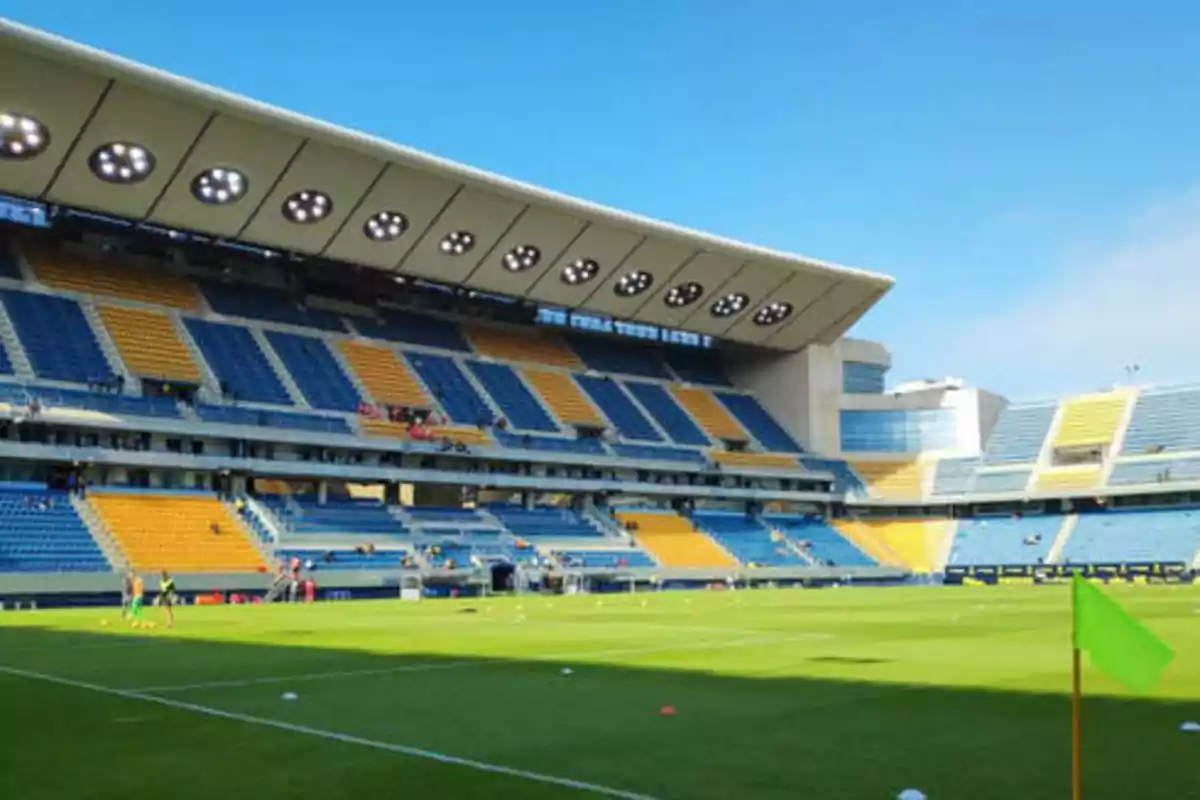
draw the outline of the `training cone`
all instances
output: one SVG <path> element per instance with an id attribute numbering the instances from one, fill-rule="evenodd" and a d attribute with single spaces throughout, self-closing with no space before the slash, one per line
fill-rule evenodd
<path id="1" fill-rule="evenodd" d="M 281 699 L 288 701 L 293 701 L 298 699 L 298 694 L 291 692 L 286 692 L 281 695 Z"/>
<path id="2" fill-rule="evenodd" d="M 1192 721 L 1186 721 L 1180 725 L 1180 730 L 1184 732 L 1196 733 L 1200 733 L 1200 722 Z"/>
<path id="3" fill-rule="evenodd" d="M 927 800 L 926 796 L 921 790 L 910 788 L 902 791 L 897 795 L 897 800 Z"/>
<path id="4" fill-rule="evenodd" d="M 676 710 L 674 706 L 668 705 L 664 705 L 660 710 L 660 715 L 667 716 L 672 716 L 676 714 Z"/>
<path id="5" fill-rule="evenodd" d="M 573 670 L 569 667 L 565 667 L 560 670 L 562 675 L 567 676 L 573 674 Z"/>

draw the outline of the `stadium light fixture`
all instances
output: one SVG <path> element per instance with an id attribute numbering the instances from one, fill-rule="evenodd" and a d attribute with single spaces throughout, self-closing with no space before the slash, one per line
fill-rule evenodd
<path id="1" fill-rule="evenodd" d="M 440 252 L 449 256 L 460 256 L 472 250 L 475 245 L 475 235 L 469 231 L 463 230 L 456 230 L 448 233 L 443 237 L 439 245 Z"/>
<path id="2" fill-rule="evenodd" d="M 110 142 L 98 147 L 89 158 L 89 166 L 96 177 L 105 182 L 117 184 L 132 184 L 142 181 L 152 173 L 156 163 L 153 154 L 144 146 L 131 142 Z"/>
<path id="3" fill-rule="evenodd" d="M 573 261 L 564 268 L 561 275 L 561 280 L 565 283 L 571 285 L 577 285 L 585 283 L 596 277 L 600 268 L 599 263 L 592 259 L 580 258 Z"/>
<path id="4" fill-rule="evenodd" d="M 637 270 L 628 273 L 620 278 L 614 286 L 614 293 L 623 297 L 630 297 L 638 295 L 649 289 L 654 284 L 654 276 L 646 271 Z"/>
<path id="5" fill-rule="evenodd" d="M 794 307 L 791 303 L 779 301 L 770 303 L 760 308 L 756 313 L 753 320 L 756 325 L 763 326 L 768 326 L 777 324 L 788 318 L 794 312 Z"/>
<path id="6" fill-rule="evenodd" d="M 722 318 L 731 316 L 740 312 L 744 309 L 749 302 L 749 297 L 743 293 L 730 293 L 720 298 L 713 303 L 710 309 L 710 313 L 715 317 Z"/>
<path id="7" fill-rule="evenodd" d="M 681 308 L 696 302 L 703 295 L 704 289 L 699 282 L 688 282 L 671 288 L 664 297 L 664 302 L 668 307 Z"/>
<path id="8" fill-rule="evenodd" d="M 509 271 L 515 273 L 525 271 L 534 267 L 540 262 L 541 252 L 536 246 L 525 244 L 527 245 L 518 245 L 505 254 L 502 265 Z"/>
<path id="9" fill-rule="evenodd" d="M 333 203 L 332 198 L 327 194 L 318 190 L 307 189 L 292 193 L 285 199 L 281 209 L 283 215 L 287 220 L 296 224 L 314 224 L 320 222 L 332 211 Z"/>
<path id="10" fill-rule="evenodd" d="M 21 160 L 30 159 L 42 153 L 48 145 L 50 140 L 49 132 L 45 125 L 33 117 L 10 112 L 0 112 L 0 158 L 11 160 Z"/>
<path id="11" fill-rule="evenodd" d="M 191 192 L 196 199 L 203 203 L 211 205 L 223 205 L 235 203 L 244 196 L 248 187 L 248 180 L 242 172 L 234 168 L 218 166 L 207 169 L 196 175 L 191 184 Z"/>
<path id="12" fill-rule="evenodd" d="M 363 230 L 366 237 L 372 241 L 381 242 L 389 242 L 395 240 L 405 233 L 408 228 L 408 220 L 402 213 L 395 211 L 380 211 L 369 217 L 364 224 Z"/>

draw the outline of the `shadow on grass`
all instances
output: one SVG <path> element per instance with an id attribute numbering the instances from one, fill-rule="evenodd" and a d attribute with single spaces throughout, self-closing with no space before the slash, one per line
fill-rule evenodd
<path id="1" fill-rule="evenodd" d="M 172 700 L 608 786 L 660 798 L 890 798 L 906 787 L 917 787 L 936 800 L 1065 798 L 1068 794 L 1069 710 L 1065 696 L 833 680 L 728 677 L 698 671 L 578 664 L 565 676 L 558 662 L 497 658 L 375 654 L 349 649 L 172 638 L 163 630 L 121 636 L 23 627 L 0 628 L 0 665 L 121 689 L 145 689 Z M 550 798 L 572 793 L 560 786 L 453 765 L 0 672 L 0 797 L 54 800 L 162 795 L 177 798 L 364 798 L 387 794 L 444 798 Z M 1179 798 L 1200 796 L 1196 738 L 1177 730 L 1190 711 L 1185 703 L 1094 698 L 1086 702 L 1086 798 Z M 309 628 L 270 631 L 301 642 L 313 634 Z M 334 671 L 339 677 L 275 680 Z M 848 659 L 855 665 L 870 665 L 873 659 Z"/>

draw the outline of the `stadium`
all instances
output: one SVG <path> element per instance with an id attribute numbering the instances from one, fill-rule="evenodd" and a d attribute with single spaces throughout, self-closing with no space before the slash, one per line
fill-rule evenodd
<path id="1" fill-rule="evenodd" d="M 413 796 L 812 797 L 1040 798 L 1068 796 L 1070 781 L 1070 580 L 1079 574 L 1106 589 L 1176 652 L 1152 693 L 1137 695 L 1088 666 L 1084 775 L 1089 797 L 1200 797 L 1195 755 L 1200 680 L 1195 575 L 1200 562 L 1200 388 L 1132 386 L 1026 403 L 951 378 L 890 385 L 887 345 L 845 335 L 894 285 L 888 276 L 690 231 L 503 178 L 185 80 L 15 23 L 0 22 L 0 604 L 0 782 L 6 797 L 103 797 L 154 791 L 185 797 L 352 797 L 394 789 Z M 180 607 L 150 608 L 131 626 L 117 610 L 133 578 Z"/>

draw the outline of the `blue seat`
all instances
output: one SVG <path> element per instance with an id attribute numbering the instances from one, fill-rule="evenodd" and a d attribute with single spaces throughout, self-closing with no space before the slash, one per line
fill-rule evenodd
<path id="1" fill-rule="evenodd" d="M 667 380 L 671 379 L 656 349 L 639 344 L 614 338 L 588 337 L 573 336 L 568 338 L 570 344 L 589 369 L 604 372 Z"/>
<path id="2" fill-rule="evenodd" d="M 424 506 L 415 506 L 404 509 L 413 522 L 425 524 L 436 524 L 440 525 L 471 524 L 482 522 L 483 518 L 475 509 L 458 507 Z"/>
<path id="3" fill-rule="evenodd" d="M 196 414 L 201 421 L 223 424 L 274 428 L 338 434 L 349 434 L 353 433 L 345 418 L 293 412 L 222 405 L 200 404 L 196 406 Z"/>
<path id="4" fill-rule="evenodd" d="M 112 380 L 113 372 L 79 304 L 74 300 L 58 296 L 5 288 L 1 293 L 8 312 L 35 375 L 40 378 L 78 383 L 102 382 Z"/>
<path id="5" fill-rule="evenodd" d="M 365 539 L 394 538 L 409 536 L 410 532 L 402 522 L 390 513 L 387 506 L 376 500 L 365 499 L 331 498 L 323 505 L 312 495 L 287 498 L 267 496 L 261 501 L 275 513 L 284 526 L 287 534 L 294 536 L 348 537 L 358 543 Z"/>
<path id="6" fill-rule="evenodd" d="M 1006 493 L 1023 491 L 1028 484 L 1031 473 L 1030 469 L 1002 470 L 1000 471 L 978 471 L 975 476 L 972 490 L 972 494 Z"/>
<path id="7" fill-rule="evenodd" d="M 269 321 L 342 333 L 347 329 L 337 314 L 320 309 L 307 308 L 281 290 L 241 283 L 237 284 L 223 284 L 211 281 L 200 281 L 199 286 L 213 311 L 224 315 Z"/>
<path id="8" fill-rule="evenodd" d="M 771 531 L 760 521 L 742 513 L 698 511 L 691 518 L 697 528 L 709 534 L 741 563 L 768 566 L 808 566 L 809 562 L 798 555 L 789 545 L 781 534 L 774 538 Z"/>
<path id="9" fill-rule="evenodd" d="M 838 459 L 828 459 L 805 457 L 799 461 L 808 470 L 830 472 L 834 475 L 833 490 L 841 493 L 858 492 L 865 492 L 866 488 L 862 480 L 853 470 L 846 461 Z"/>
<path id="10" fill-rule="evenodd" d="M 505 364 L 467 360 L 467 365 L 480 383 L 491 396 L 507 420 L 511 428 L 539 431 L 557 431 L 558 427 L 514 370 Z"/>
<path id="11" fill-rule="evenodd" d="M 990 517 L 959 521 L 947 566 L 980 566 L 1035 565 L 1045 561 L 1065 518 L 1061 515 L 1027 515 L 1019 517 Z"/>
<path id="12" fill-rule="evenodd" d="M 405 356 L 412 367 L 416 370 L 452 421 L 462 424 L 475 425 L 490 425 L 495 420 L 493 412 L 452 358 L 414 351 L 406 351 Z"/>
<path id="13" fill-rule="evenodd" d="M 770 414 L 754 396 L 727 392 L 714 392 L 717 398 L 758 442 L 767 451 L 783 453 L 799 453 L 803 451 L 799 444 Z"/>
<path id="14" fill-rule="evenodd" d="M 185 320 L 189 331 L 216 376 L 227 389 L 227 393 L 239 400 L 285 405 L 291 405 L 290 397 L 262 351 L 257 341 L 247 328 L 236 325 L 189 318 Z"/>
<path id="15" fill-rule="evenodd" d="M 457 325 L 452 322 L 432 317 L 394 310 L 390 310 L 384 313 L 382 321 L 355 318 L 354 325 L 364 336 L 391 341 L 460 352 L 471 352 L 471 348 Z"/>
<path id="16" fill-rule="evenodd" d="M 690 416 L 668 393 L 662 385 L 628 381 L 624 384 L 630 392 L 654 417 L 660 426 L 676 444 L 708 447 L 712 444 L 710 439 L 697 425 Z"/>
<path id="17" fill-rule="evenodd" d="M 706 349 L 695 349 L 671 347 L 663 350 L 661 354 L 665 362 L 680 380 L 689 383 L 723 387 L 727 387 L 732 385 L 725 373 L 718 355 L 715 351 Z"/>
<path id="18" fill-rule="evenodd" d="M 581 387 L 601 409 L 621 435 L 626 439 L 655 442 L 661 442 L 662 438 L 653 425 L 637 407 L 617 382 L 609 377 L 578 375 L 575 379 Z"/>
<path id="19" fill-rule="evenodd" d="M 1079 514 L 1075 527 L 1062 550 L 1060 562 L 1073 564 L 1192 563 L 1200 549 L 1200 508 L 1179 509 L 1117 510 Z"/>
<path id="20" fill-rule="evenodd" d="M 862 551 L 821 517 L 790 514 L 769 514 L 764 516 L 765 523 L 783 533 L 799 545 L 808 555 L 821 564 L 836 566 L 876 566 L 877 562 Z"/>
<path id="21" fill-rule="evenodd" d="M 0 572 L 42 573 L 47 572 L 95 572 L 110 571 L 112 567 L 64 492 L 49 491 L 32 484 L 0 484 Z"/>
<path id="22" fill-rule="evenodd" d="M 362 401 L 360 394 L 330 351 L 325 339 L 275 331 L 265 331 L 268 340 L 286 367 L 310 406 L 314 408 L 350 412 L 356 411 Z"/>
<path id="23" fill-rule="evenodd" d="M 964 458 L 943 458 L 938 461 L 934 478 L 933 495 L 938 496 L 963 494 L 969 492 L 974 481 L 976 471 L 980 462 L 979 457 L 968 457 Z"/>
<path id="24" fill-rule="evenodd" d="M 983 460 L 984 465 L 1025 463 L 1036 461 L 1056 412 L 1056 404 L 1041 404 L 1025 406 L 1010 405 L 1003 409 L 988 439 Z"/>
<path id="25" fill-rule="evenodd" d="M 566 538 L 581 537 L 597 537 L 603 535 L 594 525 L 574 511 L 569 509 L 542 507 L 531 509 L 525 509 L 518 506 L 497 505 L 488 507 L 490 512 L 515 535 L 526 538 L 547 537 L 545 536 Z"/>
<path id="26" fill-rule="evenodd" d="M 1138 397 L 1132 413 L 1121 451 L 1123 455 L 1136 455 L 1160 452 L 1179 452 L 1200 450 L 1200 387 L 1143 391 Z"/>

